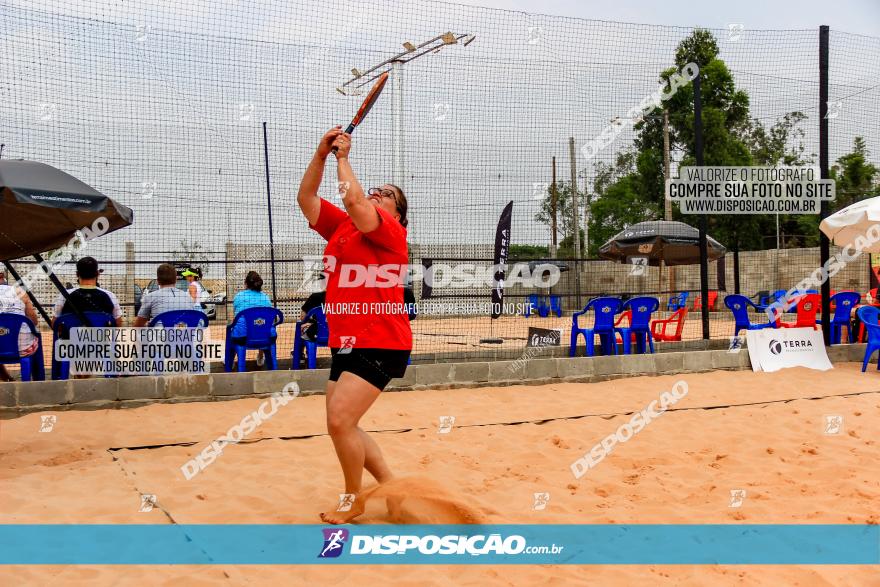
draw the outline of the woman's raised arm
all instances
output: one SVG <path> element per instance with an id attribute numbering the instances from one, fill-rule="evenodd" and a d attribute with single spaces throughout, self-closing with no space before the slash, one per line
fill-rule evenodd
<path id="1" fill-rule="evenodd" d="M 313 225 L 317 222 L 321 206 L 318 191 L 322 180 L 326 158 L 330 154 L 333 142 L 342 132 L 341 126 L 336 126 L 323 135 L 317 149 L 302 178 L 297 198 L 299 206 L 308 222 Z"/>

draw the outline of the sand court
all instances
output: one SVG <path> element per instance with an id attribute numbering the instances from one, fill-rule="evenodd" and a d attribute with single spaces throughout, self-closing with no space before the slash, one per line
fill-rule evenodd
<path id="1" fill-rule="evenodd" d="M 574 383 L 383 394 L 361 423 L 380 445 L 399 479 L 371 491 L 361 523 L 775 523 L 878 524 L 880 448 L 877 443 L 880 374 L 861 374 L 855 364 L 839 364 L 830 373 L 796 369 L 776 373 L 726 372 L 626 379 L 590 384 Z M 253 399 L 224 402 L 153 405 L 135 409 L 31 414 L 0 423 L 0 519 L 1 523 L 315 524 L 319 510 L 336 501 L 342 482 L 325 424 L 323 396 L 296 397 L 238 445 L 228 445 L 214 461 L 188 481 L 179 468 L 265 400 Z M 361 580 L 395 575 L 402 584 L 513 584 L 504 567 L 436 567 L 435 583 L 419 581 L 409 568 L 191 567 L 97 567 L 7 567 L 0 574 L 15 585 L 63 577 L 69 583 L 120 584 L 146 576 L 170 586 L 190 577 L 198 584 L 237 583 L 236 575 L 263 585 L 290 576 L 332 584 L 342 576 Z M 517 584 L 571 584 L 623 584 L 649 575 L 658 584 L 773 584 L 773 580 L 811 584 L 871 584 L 877 574 L 868 567 L 593 567 L 585 568 L 517 566 Z M 577 480 L 570 464 L 682 378 L 688 385 L 687 395 Z M 384 504 L 389 497 L 401 500 L 400 520 L 391 519 Z M 842 416 L 840 433 L 826 434 L 825 416 Z M 143 494 L 157 496 L 153 511 L 141 511 Z M 440 417 L 455 416 L 450 432 L 439 433 Z M 741 506 L 730 507 L 732 490 L 745 490 Z M 41 432 L 42 416 L 56 416 L 51 432 Z M 535 509 L 535 493 L 550 494 L 544 509 Z"/>

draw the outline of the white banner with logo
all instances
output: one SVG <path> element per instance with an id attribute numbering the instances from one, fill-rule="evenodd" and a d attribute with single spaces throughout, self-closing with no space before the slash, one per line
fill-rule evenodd
<path id="1" fill-rule="evenodd" d="M 828 370 L 833 368 L 826 352 L 822 331 L 809 328 L 787 328 L 752 330 L 747 332 L 747 346 L 752 366 L 754 371 L 774 372 L 784 368 L 795 367 L 805 367 L 817 370 Z"/>

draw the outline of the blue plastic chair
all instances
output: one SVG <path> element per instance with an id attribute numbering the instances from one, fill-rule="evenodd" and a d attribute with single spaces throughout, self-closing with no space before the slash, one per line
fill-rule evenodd
<path id="1" fill-rule="evenodd" d="M 320 347 L 326 347 L 329 343 L 329 330 L 324 312 L 322 307 L 318 306 L 308 311 L 303 320 L 297 322 L 295 327 L 294 338 L 294 345 L 291 353 L 292 359 L 292 369 L 298 370 L 303 347 L 305 347 L 307 359 L 307 369 L 315 369 L 317 362 L 317 349 Z M 303 323 L 311 320 L 313 317 L 317 322 L 317 333 L 314 341 L 303 338 L 301 327 Z"/>
<path id="2" fill-rule="evenodd" d="M 533 309 L 538 313 L 539 317 L 546 318 L 549 314 L 551 309 L 547 302 L 547 297 L 537 294 L 528 294 L 529 306 L 525 309 L 524 316 L 529 317 Z"/>
<path id="3" fill-rule="evenodd" d="M 234 318 L 231 324 L 227 326 L 224 367 L 226 372 L 232 372 L 233 357 L 238 358 L 238 371 L 243 373 L 246 369 L 246 358 L 247 350 L 262 350 L 266 358 L 266 370 L 278 370 L 275 336 L 273 334 L 275 327 L 284 321 L 283 313 L 278 309 L 271 307 L 255 307 L 240 311 Z M 245 324 L 246 332 L 244 344 L 235 344 L 232 339 L 231 332 L 236 325 L 243 322 Z"/>
<path id="4" fill-rule="evenodd" d="M 82 322 L 76 314 L 71 313 L 56 316 L 53 325 L 53 347 L 51 372 L 53 380 L 65 380 L 69 378 L 70 361 L 57 361 L 55 355 L 56 340 L 68 340 L 70 329 L 83 326 Z M 99 328 L 116 326 L 116 321 L 112 315 L 102 312 L 87 311 L 83 313 L 88 322 L 88 326 Z"/>
<path id="5" fill-rule="evenodd" d="M 161 313 L 152 319 L 147 326 L 151 327 L 180 328 L 203 328 L 208 327 L 208 320 L 207 316 L 204 312 L 197 310 L 174 310 Z"/>
<path id="6" fill-rule="evenodd" d="M 616 354 L 617 348 L 615 337 L 615 315 L 620 311 L 622 303 L 620 299 L 611 297 L 599 297 L 590 301 L 582 311 L 573 314 L 570 341 L 570 356 L 575 356 L 578 336 L 583 335 L 586 343 L 586 356 L 594 356 L 594 339 L 598 334 L 603 354 L 607 355 Z M 588 329 L 579 327 L 578 318 L 592 309 L 595 314 L 594 327 Z"/>
<path id="7" fill-rule="evenodd" d="M 761 312 L 766 311 L 767 307 L 769 307 L 771 300 L 771 296 L 769 291 L 764 290 L 757 293 L 754 297 L 757 298 L 755 305 Z"/>
<path id="8" fill-rule="evenodd" d="M 528 294 L 528 303 L 525 308 L 523 314 L 524 317 L 530 317 L 533 309 L 537 310 L 539 296 L 536 294 Z"/>
<path id="9" fill-rule="evenodd" d="M 9 313 L 0 313 L 0 364 L 20 364 L 22 381 L 45 381 L 45 373 L 42 340 L 41 335 L 33 323 L 27 316 Z M 30 355 L 22 357 L 19 351 L 19 336 L 23 326 L 27 328 L 37 341 L 36 351 Z"/>
<path id="10" fill-rule="evenodd" d="M 777 327 L 774 322 L 770 322 L 768 316 L 768 323 L 752 323 L 749 316 L 749 307 L 754 308 L 756 312 L 761 312 L 760 307 L 744 295 L 736 294 L 732 294 L 725 297 L 724 303 L 733 314 L 735 321 L 735 327 L 734 336 L 738 336 L 739 330 L 758 330 Z"/>
<path id="11" fill-rule="evenodd" d="M 773 293 L 768 292 L 764 293 L 759 293 L 757 296 L 758 299 L 754 306 L 757 310 L 761 312 L 765 312 L 776 299 Z"/>
<path id="12" fill-rule="evenodd" d="M 650 323 L 652 313 L 659 309 L 660 302 L 657 298 L 647 297 L 635 297 L 628 300 L 623 304 L 623 311 L 630 311 L 630 326 L 615 329 L 621 334 L 624 354 L 631 354 L 632 337 L 636 338 L 636 351 L 641 354 L 646 353 L 646 348 L 650 348 L 650 352 L 654 354 L 653 338 Z"/>
<path id="13" fill-rule="evenodd" d="M 550 312 L 555 313 L 557 317 L 562 317 L 563 312 L 561 304 L 561 299 L 559 295 L 549 295 L 550 308 Z"/>
<path id="14" fill-rule="evenodd" d="M 853 308 L 861 301 L 861 294 L 853 291 L 841 291 L 830 297 L 830 303 L 834 308 L 834 312 L 831 320 L 830 329 L 830 340 L 831 344 L 841 344 L 842 329 L 846 326 L 848 335 L 848 342 L 853 343 L 855 339 L 855 331 L 852 327 L 851 321 Z M 822 322 L 820 318 L 817 322 L 820 326 Z"/>
<path id="15" fill-rule="evenodd" d="M 548 317 L 550 312 L 550 307 L 546 296 L 540 296 L 538 300 L 537 310 L 539 317 L 544 318 Z"/>
<path id="16" fill-rule="evenodd" d="M 682 308 L 686 308 L 689 292 L 682 292 L 675 296 L 671 296 L 667 304 L 667 311 L 675 311 Z"/>
<path id="17" fill-rule="evenodd" d="M 872 355 L 875 351 L 880 350 L 880 309 L 873 306 L 864 306 L 857 309 L 857 315 L 866 329 L 868 339 L 861 372 L 865 372 L 870 359 Z M 878 358 L 878 370 L 880 370 L 880 358 Z"/>

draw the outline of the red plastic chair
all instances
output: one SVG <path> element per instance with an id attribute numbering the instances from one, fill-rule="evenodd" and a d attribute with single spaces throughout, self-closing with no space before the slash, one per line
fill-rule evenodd
<path id="1" fill-rule="evenodd" d="M 816 322 L 817 315 L 821 308 L 821 298 L 819 294 L 806 294 L 799 299 L 796 309 L 796 320 L 794 323 L 779 321 L 777 326 L 787 328 L 810 327 L 815 330 L 819 328 Z"/>
<path id="2" fill-rule="evenodd" d="M 621 327 L 621 325 L 626 319 L 626 326 L 629 326 L 631 323 L 631 310 L 627 310 L 622 312 L 617 320 L 614 325 L 615 328 Z"/>
<path id="3" fill-rule="evenodd" d="M 623 341 L 619 332 L 617 332 L 617 329 L 623 327 L 629 327 L 632 322 L 632 314 L 631 310 L 624 310 L 620 315 L 614 325 L 615 331 L 616 332 L 615 339 L 618 344 L 623 344 Z M 634 333 L 631 337 L 631 342 L 634 343 L 635 341 L 635 337 Z"/>
<path id="4" fill-rule="evenodd" d="M 718 297 L 718 291 L 710 291 L 708 294 L 708 306 L 710 311 L 714 311 Z M 701 295 L 697 295 L 694 302 L 694 310 L 702 309 L 702 304 Z"/>
<path id="5" fill-rule="evenodd" d="M 681 308 L 673 313 L 669 318 L 652 320 L 651 325 L 652 335 L 655 340 L 660 341 L 680 341 L 684 322 L 688 312 L 687 308 Z M 675 324 L 675 330 L 671 333 L 667 332 L 669 326 Z"/>

